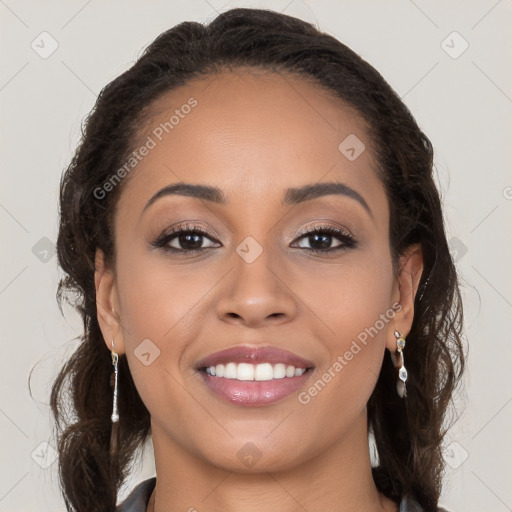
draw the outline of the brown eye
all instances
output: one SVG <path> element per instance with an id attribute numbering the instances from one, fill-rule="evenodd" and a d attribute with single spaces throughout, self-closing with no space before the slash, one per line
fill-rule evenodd
<path id="1" fill-rule="evenodd" d="M 298 240 L 305 240 L 311 247 L 300 247 L 314 252 L 331 252 L 342 249 L 349 249 L 355 247 L 357 244 L 356 240 L 348 233 L 332 226 L 326 226 L 322 227 L 317 227 L 312 230 L 304 232 L 298 237 Z M 330 246 L 335 239 L 339 239 L 340 243 L 334 247 Z"/>
<path id="2" fill-rule="evenodd" d="M 160 248 L 166 251 L 178 253 L 197 252 L 212 248 L 212 244 L 203 248 L 203 245 L 205 238 L 217 241 L 209 233 L 197 227 L 183 226 L 179 226 L 162 235 L 154 242 L 151 244 L 155 247 Z"/>

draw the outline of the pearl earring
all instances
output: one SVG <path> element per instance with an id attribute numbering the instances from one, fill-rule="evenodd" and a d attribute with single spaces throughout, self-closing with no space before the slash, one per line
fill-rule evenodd
<path id="1" fill-rule="evenodd" d="M 116 454 L 118 445 L 118 433 L 119 425 L 118 400 L 118 355 L 114 349 L 114 340 L 112 339 L 111 359 L 113 367 L 113 372 L 111 376 L 111 387 L 113 387 L 113 409 L 111 417 L 112 425 L 110 444 L 110 455 L 113 456 Z"/>

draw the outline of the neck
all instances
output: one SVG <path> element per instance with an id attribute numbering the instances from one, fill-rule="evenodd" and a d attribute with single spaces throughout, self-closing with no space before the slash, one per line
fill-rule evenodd
<path id="1" fill-rule="evenodd" d="M 213 510 L 222 510 L 226 512 L 253 512 L 272 509 L 287 512 L 326 510 L 340 512 L 358 511 L 363 512 L 395 512 L 399 509 L 396 504 L 379 493 L 372 478 L 366 426 L 366 410 L 354 428 L 325 451 L 289 469 L 279 471 L 265 470 L 242 473 L 219 468 L 185 450 L 167 437 L 157 424 L 152 426 L 157 478 L 156 486 L 148 507 L 149 512 L 167 512 Z"/>

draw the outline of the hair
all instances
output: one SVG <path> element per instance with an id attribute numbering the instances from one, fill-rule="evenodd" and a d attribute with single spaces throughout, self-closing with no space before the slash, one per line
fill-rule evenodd
<path id="1" fill-rule="evenodd" d="M 401 399 L 395 391 L 397 372 L 389 353 L 385 355 L 376 386 L 367 404 L 368 425 L 373 427 L 380 464 L 371 469 L 378 491 L 398 503 L 405 494 L 413 496 L 426 512 L 437 511 L 444 468 L 441 445 L 447 429 L 444 419 L 465 365 L 462 340 L 462 304 L 456 270 L 447 244 L 440 197 L 433 176 L 433 147 L 403 102 L 383 78 L 370 64 L 341 42 L 304 21 L 268 10 L 236 8 L 226 11 L 205 25 L 195 22 L 183 22 L 157 36 L 130 68 L 102 89 L 90 114 L 85 119 L 78 147 L 60 182 L 60 220 L 57 246 L 58 262 L 65 273 L 58 286 L 57 299 L 61 312 L 64 299 L 76 309 L 84 322 L 79 346 L 59 372 L 53 385 L 50 399 L 58 441 L 60 485 L 68 511 L 114 511 L 119 490 L 131 470 L 136 452 L 151 435 L 150 416 L 137 391 L 124 354 L 119 357 L 119 451 L 114 457 L 109 455 L 112 404 L 111 359 L 98 323 L 94 277 L 96 248 L 102 249 L 107 265 L 115 264 L 113 214 L 126 179 L 100 201 L 93 192 L 110 178 L 114 170 L 120 168 L 133 150 L 142 123 L 153 102 L 163 94 L 194 79 L 233 69 L 251 69 L 290 74 L 313 82 L 351 108 L 366 122 L 380 179 L 385 187 L 390 207 L 389 239 L 394 271 L 399 271 L 399 257 L 415 242 L 422 248 L 424 267 L 414 305 L 415 314 L 407 345 L 407 398 Z"/>

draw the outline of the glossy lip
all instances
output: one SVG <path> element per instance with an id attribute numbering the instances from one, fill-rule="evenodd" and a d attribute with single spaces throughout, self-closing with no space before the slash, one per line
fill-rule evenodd
<path id="1" fill-rule="evenodd" d="M 314 363 L 286 350 L 271 346 L 263 346 L 237 345 L 210 355 L 200 360 L 196 366 L 196 370 L 201 370 L 211 366 L 215 366 L 218 364 L 226 364 L 230 362 L 239 363 L 245 362 L 250 364 L 269 363 L 273 364 L 282 363 L 288 365 L 292 365 L 298 368 L 314 368 Z"/>
<path id="2" fill-rule="evenodd" d="M 203 371 L 199 372 L 204 383 L 215 393 L 223 399 L 235 405 L 248 406 L 255 407 L 269 405 L 282 399 L 301 389 L 309 379 L 314 369 L 309 368 L 301 376 L 289 377 L 264 381 L 241 381 L 212 376 Z"/>
<path id="3" fill-rule="evenodd" d="M 239 345 L 208 355 L 197 363 L 196 367 L 204 384 L 217 395 L 221 398 L 235 405 L 248 406 L 265 406 L 280 400 L 299 390 L 309 379 L 315 367 L 312 361 L 307 360 L 293 353 L 283 349 L 271 346 L 260 346 Z M 241 381 L 213 376 L 206 373 L 205 368 L 219 364 L 226 364 L 230 362 L 256 364 L 263 363 L 292 365 L 296 368 L 303 368 L 307 370 L 301 376 L 287 377 L 265 381 Z"/>

